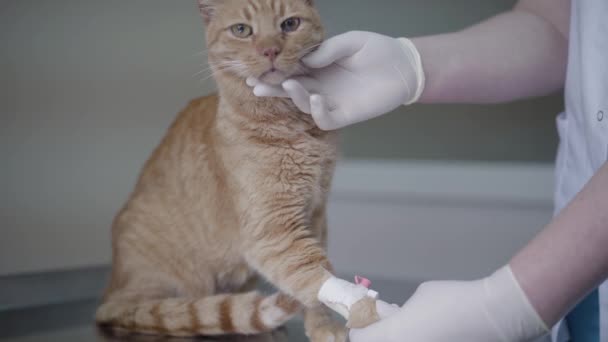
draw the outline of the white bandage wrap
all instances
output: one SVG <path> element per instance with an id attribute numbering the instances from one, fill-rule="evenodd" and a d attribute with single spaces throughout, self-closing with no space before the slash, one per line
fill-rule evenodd
<path id="1" fill-rule="evenodd" d="M 414 89 L 413 96 L 404 103 L 406 105 L 410 105 L 416 103 L 421 97 L 426 85 L 426 78 L 423 67 L 421 55 L 412 41 L 406 38 L 398 38 L 398 41 L 402 43 L 404 52 L 411 67 L 415 72 L 415 80 L 405 80 L 410 90 Z"/>
<path id="2" fill-rule="evenodd" d="M 363 299 L 367 296 L 375 299 L 378 297 L 378 293 L 361 285 L 357 285 L 335 277 L 331 277 L 323 284 L 318 294 L 318 299 L 324 304 L 341 315 L 348 320 L 349 318 L 351 306 Z"/>

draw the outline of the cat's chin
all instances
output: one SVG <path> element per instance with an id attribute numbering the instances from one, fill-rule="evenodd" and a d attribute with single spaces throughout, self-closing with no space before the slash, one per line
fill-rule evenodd
<path id="1" fill-rule="evenodd" d="M 286 79 L 287 81 L 288 76 L 287 74 L 279 70 L 270 70 L 261 75 L 259 78 L 261 81 L 271 85 L 278 85 L 282 84 Z"/>

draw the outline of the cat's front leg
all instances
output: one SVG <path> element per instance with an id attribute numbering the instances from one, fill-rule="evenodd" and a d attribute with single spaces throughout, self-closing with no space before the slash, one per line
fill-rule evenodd
<path id="1" fill-rule="evenodd" d="M 304 211 L 305 205 L 275 205 L 271 209 L 260 206 L 254 209 L 250 208 L 250 214 L 242 230 L 243 255 L 250 265 L 282 291 L 291 296 L 308 308 L 313 308 L 321 305 L 318 299 L 318 293 L 325 282 L 332 277 L 332 267 L 320 242 L 311 231 L 307 216 Z"/>
<path id="2" fill-rule="evenodd" d="M 322 303 L 339 313 L 357 328 L 373 323 L 375 319 L 368 320 L 369 313 L 375 313 L 375 300 L 367 297 L 368 289 L 337 278 L 332 273 L 332 268 L 322 244 L 313 232 L 309 216 L 306 212 L 306 202 L 299 198 L 294 198 L 287 195 L 276 194 L 267 202 L 258 197 L 254 205 L 250 206 L 243 225 L 241 234 L 242 240 L 243 255 L 250 265 L 286 294 L 290 295 L 309 309 L 318 308 Z"/>
<path id="3" fill-rule="evenodd" d="M 324 306 L 311 309 L 306 309 L 304 315 L 304 321 L 306 334 L 312 342 L 322 342 L 329 341 L 342 342 L 347 340 L 347 330 L 343 323 L 335 319 L 330 309 Z M 327 237 L 328 233 L 326 212 L 325 203 L 321 203 L 312 214 L 312 228 L 315 235 L 320 241 L 324 249 L 327 250 Z"/>

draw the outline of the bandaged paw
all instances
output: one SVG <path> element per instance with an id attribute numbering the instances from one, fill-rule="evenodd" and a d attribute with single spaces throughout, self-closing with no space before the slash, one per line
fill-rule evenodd
<path id="1" fill-rule="evenodd" d="M 327 306 L 341 315 L 351 323 L 353 318 L 355 318 L 354 325 L 366 325 L 375 322 L 377 314 L 375 310 L 375 302 L 378 296 L 377 292 L 369 289 L 362 285 L 358 285 L 335 277 L 331 277 L 322 286 L 318 294 L 318 299 Z M 371 322 L 367 323 L 368 317 Z"/>
<path id="2" fill-rule="evenodd" d="M 346 327 L 354 329 L 361 329 L 379 321 L 380 320 L 380 316 L 377 310 L 376 301 L 377 300 L 370 297 L 366 297 L 354 304 L 351 308 L 350 315 Z"/>

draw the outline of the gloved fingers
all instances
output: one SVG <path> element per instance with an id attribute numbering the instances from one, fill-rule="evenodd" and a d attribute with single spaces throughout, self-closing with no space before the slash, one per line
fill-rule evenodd
<path id="1" fill-rule="evenodd" d="M 389 317 L 396 313 L 400 310 L 400 307 L 394 304 L 389 304 L 383 301 L 379 300 L 376 303 L 376 308 L 379 315 L 381 319 L 384 319 Z"/>
<path id="2" fill-rule="evenodd" d="M 320 82 L 316 79 L 311 77 L 303 76 L 298 76 L 300 77 L 295 77 L 292 79 L 298 82 L 310 93 L 315 93 L 317 94 L 322 93 L 322 86 Z"/>
<path id="3" fill-rule="evenodd" d="M 316 94 L 311 96 L 311 113 L 315 122 L 320 129 L 327 131 L 335 130 L 341 128 L 345 126 L 343 122 L 344 116 L 341 110 L 337 109 L 333 110 L 330 110 L 327 103 L 327 99 L 320 95 Z"/>
<path id="4" fill-rule="evenodd" d="M 293 101 L 294 103 L 302 112 L 310 114 L 311 112 L 311 96 L 307 89 L 304 88 L 298 81 L 294 80 L 289 80 L 284 82 L 282 86 L 284 90 Z"/>
<path id="5" fill-rule="evenodd" d="M 286 91 L 280 86 L 276 86 L 263 83 L 260 83 L 254 87 L 253 92 L 255 96 L 262 97 L 278 97 L 285 98 L 289 97 Z"/>
<path id="6" fill-rule="evenodd" d="M 251 76 L 246 79 L 246 84 L 250 87 L 254 87 L 261 82 L 259 80 L 255 77 Z"/>
<path id="7" fill-rule="evenodd" d="M 311 108 L 311 113 L 315 122 L 320 129 L 325 130 L 331 130 L 335 129 L 333 121 L 328 115 L 328 111 L 325 99 L 320 95 L 316 95 L 311 96 L 310 102 Z"/>
<path id="8" fill-rule="evenodd" d="M 255 96 L 262 97 L 280 97 L 282 98 L 289 97 L 282 87 L 272 85 L 265 83 L 254 77 L 249 77 L 246 81 L 247 85 L 253 88 L 253 92 Z"/>
<path id="9" fill-rule="evenodd" d="M 302 59 L 305 65 L 312 68 L 324 68 L 341 59 L 352 56 L 362 48 L 367 40 L 362 37 L 362 32 L 353 31 L 333 37 L 324 42 L 318 49 Z"/>

